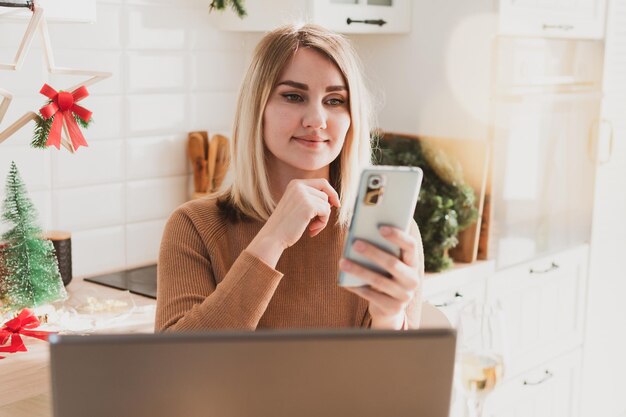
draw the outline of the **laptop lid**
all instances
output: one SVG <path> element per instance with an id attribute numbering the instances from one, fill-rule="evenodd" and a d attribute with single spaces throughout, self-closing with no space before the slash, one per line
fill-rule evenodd
<path id="1" fill-rule="evenodd" d="M 261 331 L 240 333 L 166 334 L 72 336 L 50 336 L 51 369 L 54 416 L 59 417 L 169 417 L 173 416 L 196 417 L 313 417 L 326 416 L 393 417 L 414 416 L 448 417 L 453 373 L 456 335 L 453 329 L 439 329 L 400 331 L 376 331 L 364 329 L 331 331 Z"/>

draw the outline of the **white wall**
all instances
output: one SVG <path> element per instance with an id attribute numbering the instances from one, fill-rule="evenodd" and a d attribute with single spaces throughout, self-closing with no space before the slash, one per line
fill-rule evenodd
<path id="1" fill-rule="evenodd" d="M 380 127 L 390 131 L 457 138 L 486 139 L 487 135 L 491 65 L 491 44 L 497 21 L 494 0 L 439 0 L 435 1 L 412 1 L 412 27 L 410 33 L 403 35 L 353 35 L 352 39 L 364 63 L 365 70 L 381 106 L 378 116 Z"/>
<path id="2" fill-rule="evenodd" d="M 190 0 L 171 2 L 160 0 L 98 0 L 96 24 L 49 24 L 56 65 L 114 72 L 112 77 L 89 88 L 90 96 L 80 103 L 93 112 L 94 125 L 83 132 L 90 146 L 72 155 L 63 149 L 36 150 L 29 147 L 34 124 L 29 125 L 0 145 L 0 198 L 4 199 L 4 183 L 11 160 L 15 160 L 39 212 L 40 224 L 46 228 L 72 231 L 74 275 L 88 275 L 155 262 L 163 226 L 171 211 L 186 200 L 189 183 L 189 165 L 185 157 L 187 131 L 196 130 L 229 133 L 237 92 L 250 51 L 259 36 L 217 32 L 208 23 L 208 0 Z M 44 66 L 38 37 L 19 72 L 0 71 L 0 86 L 16 95 L 0 127 L 1 131 L 27 111 L 39 109 L 46 101 L 38 92 L 45 81 L 58 89 L 77 84 L 82 78 L 49 76 Z M 26 24 L 9 22 L 0 20 L 0 62 L 12 62 Z"/>

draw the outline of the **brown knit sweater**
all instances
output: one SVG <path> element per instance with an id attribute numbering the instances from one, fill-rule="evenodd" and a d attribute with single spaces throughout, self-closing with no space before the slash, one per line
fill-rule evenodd
<path id="1" fill-rule="evenodd" d="M 337 285 L 338 261 L 341 256 L 346 229 L 336 225 L 337 215 L 335 209 L 327 226 L 320 234 L 312 238 L 305 233 L 296 244 L 284 251 L 275 269 L 245 250 L 264 224 L 257 221 L 230 223 L 223 218 L 213 197 L 185 203 L 172 214 L 165 228 L 161 244 L 158 267 L 156 330 L 194 331 L 212 329 L 313 328 L 368 327 L 371 323 L 366 301 Z M 413 328 L 419 326 L 420 297 L 416 297 L 407 310 L 408 325 Z M 411 229 L 418 237 L 417 226 Z"/>

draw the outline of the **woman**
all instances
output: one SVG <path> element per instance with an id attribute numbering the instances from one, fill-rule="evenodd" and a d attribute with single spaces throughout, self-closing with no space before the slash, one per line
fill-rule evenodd
<path id="1" fill-rule="evenodd" d="M 315 25 L 281 27 L 267 34 L 259 43 L 241 89 L 235 120 L 232 144 L 233 185 L 218 195 L 184 204 L 173 213 L 166 226 L 162 240 L 158 265 L 157 330 L 181 330 L 334 327 L 368 327 L 384 329 L 416 328 L 419 324 L 421 304 L 420 284 L 423 273 L 422 247 L 417 227 L 413 222 L 410 233 L 394 228 L 382 228 L 380 234 L 403 249 L 400 260 L 364 242 L 357 242 L 355 248 L 392 274 L 390 279 L 340 258 L 361 169 L 370 164 L 369 101 L 356 55 L 346 39 Z M 348 289 L 337 287 L 338 267 L 364 279 L 370 286 Z"/>

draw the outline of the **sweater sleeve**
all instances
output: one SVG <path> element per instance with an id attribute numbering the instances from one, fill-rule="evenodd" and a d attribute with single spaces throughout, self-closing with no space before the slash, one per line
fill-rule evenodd
<path id="1" fill-rule="evenodd" d="M 174 212 L 166 224 L 159 253 L 156 322 L 155 327 L 156 331 L 194 331 L 210 329 L 226 329 L 255 330 L 283 275 L 257 257 L 246 251 L 241 253 L 221 282 L 217 286 L 206 244 L 203 240 L 189 215 L 179 209 Z"/>
<path id="2" fill-rule="evenodd" d="M 418 245 L 416 249 L 416 254 L 418 266 L 420 274 L 420 282 L 410 303 L 406 309 L 406 316 L 404 325 L 404 329 L 416 329 L 420 328 L 423 299 L 423 295 L 424 262 L 423 245 L 419 229 L 415 221 L 413 220 L 410 226 L 410 233 L 417 239 Z"/>

